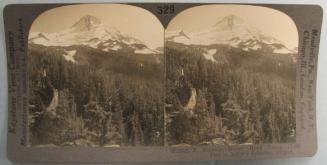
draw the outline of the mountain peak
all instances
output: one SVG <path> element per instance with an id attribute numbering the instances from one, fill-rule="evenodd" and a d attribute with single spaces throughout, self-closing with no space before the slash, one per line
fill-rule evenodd
<path id="1" fill-rule="evenodd" d="M 183 36 L 188 39 L 191 39 L 187 36 L 189 35 L 185 35 L 187 34 L 182 30 L 179 32 L 179 36 Z"/>
<path id="2" fill-rule="evenodd" d="M 92 29 L 98 25 L 101 24 L 100 18 L 99 20 L 98 18 L 91 15 L 86 15 L 84 16 L 77 21 L 72 27 L 76 29 L 78 31 L 88 31 Z"/>
<path id="3" fill-rule="evenodd" d="M 232 29 L 236 26 L 234 25 L 239 25 L 244 23 L 243 19 L 238 16 L 232 14 L 227 16 L 226 16 L 216 23 L 214 26 L 217 30 L 223 31 L 228 30 L 234 30 Z"/>

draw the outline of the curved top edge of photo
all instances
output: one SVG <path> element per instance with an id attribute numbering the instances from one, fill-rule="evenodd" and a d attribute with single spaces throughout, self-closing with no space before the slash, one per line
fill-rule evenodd
<path id="1" fill-rule="evenodd" d="M 158 53 L 157 50 L 162 48 L 164 43 L 164 29 L 160 21 L 149 11 L 140 7 L 123 4 L 79 4 L 77 5 L 69 5 L 50 9 L 40 14 L 34 21 L 31 26 L 29 33 L 29 43 L 34 44 L 38 44 L 46 46 L 61 46 L 84 45 L 88 45 L 92 47 L 98 47 L 100 43 L 111 40 L 122 45 L 114 44 L 109 44 L 112 45 L 103 49 L 108 50 L 115 50 L 124 45 L 130 46 L 131 45 L 142 48 L 141 53 Z M 148 49 L 142 49 L 146 47 Z"/>
<path id="2" fill-rule="evenodd" d="M 219 4 L 215 5 L 203 5 L 189 8 L 179 13 L 171 20 L 166 29 L 165 40 L 188 45 L 204 45 L 221 44 L 239 48 L 240 47 L 245 50 L 258 50 L 264 47 L 275 47 L 273 48 L 274 53 L 289 54 L 297 54 L 298 50 L 298 44 L 299 40 L 297 27 L 292 18 L 285 13 L 278 10 L 262 6 L 246 5 L 234 5 Z"/>

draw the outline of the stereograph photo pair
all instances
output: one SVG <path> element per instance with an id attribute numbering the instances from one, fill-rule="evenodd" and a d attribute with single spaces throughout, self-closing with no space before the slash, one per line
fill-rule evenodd
<path id="1" fill-rule="evenodd" d="M 8 156 L 12 161 L 21 162 L 120 162 L 173 161 L 276 158 L 311 156 L 317 151 L 315 104 L 315 96 L 317 61 L 322 19 L 322 9 L 316 5 L 225 4 L 167 3 L 142 3 L 120 4 L 105 3 L 101 4 L 20 4 L 8 5 L 4 10 L 5 31 L 7 47 L 9 115 L 8 120 Z"/>

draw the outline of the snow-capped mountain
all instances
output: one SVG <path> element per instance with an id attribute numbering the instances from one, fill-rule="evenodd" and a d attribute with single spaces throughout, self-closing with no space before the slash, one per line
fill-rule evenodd
<path id="1" fill-rule="evenodd" d="M 83 45 L 98 49 L 105 51 L 131 50 L 138 54 L 153 54 L 160 53 L 156 50 L 151 49 L 143 42 L 135 38 L 122 33 L 114 27 L 108 27 L 101 23 L 101 20 L 95 17 L 90 15 L 86 15 L 67 29 L 59 32 L 51 33 L 35 32 L 31 32 L 29 36 L 29 43 L 47 46 L 55 46 L 66 47 L 76 45 Z"/>
<path id="2" fill-rule="evenodd" d="M 262 32 L 261 31 L 245 22 L 242 18 L 234 15 L 228 15 L 213 25 L 204 29 L 200 30 L 196 32 L 186 32 L 185 30 L 171 31 L 166 32 L 166 41 L 170 41 L 187 45 L 206 45 L 221 44 L 243 49 L 244 51 L 255 50 L 261 50 L 270 51 L 274 53 L 279 53 L 283 54 L 292 53 L 296 53 L 296 51 L 288 48 L 280 41 Z"/>

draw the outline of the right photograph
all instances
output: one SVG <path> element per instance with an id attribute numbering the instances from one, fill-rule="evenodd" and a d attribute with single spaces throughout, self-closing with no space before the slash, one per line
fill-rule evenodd
<path id="1" fill-rule="evenodd" d="M 279 11 L 265 7 L 246 5 L 205 5 L 187 9 L 178 14 L 169 24 L 165 33 L 166 86 L 166 102 L 164 119 L 165 123 L 165 143 L 171 146 L 220 145 L 278 143 L 290 143 L 296 140 L 295 94 L 296 82 L 296 71 L 298 51 L 298 32 L 295 24 L 289 16 Z"/>

